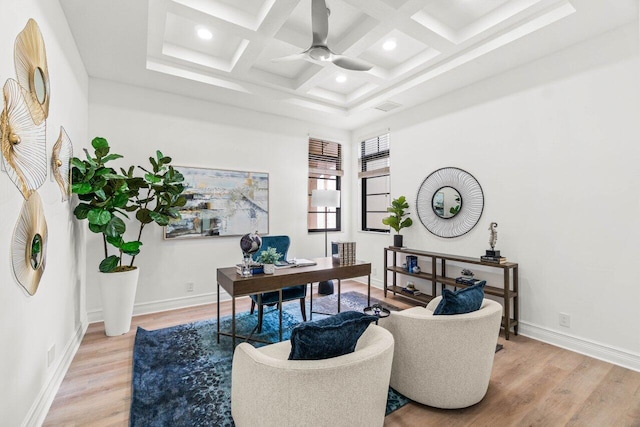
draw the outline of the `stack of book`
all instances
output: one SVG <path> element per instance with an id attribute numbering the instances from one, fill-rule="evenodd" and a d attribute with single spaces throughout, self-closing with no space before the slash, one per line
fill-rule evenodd
<path id="1" fill-rule="evenodd" d="M 456 283 L 464 284 L 469 285 L 473 285 L 480 281 L 481 280 L 476 279 L 472 277 L 466 277 L 462 276 L 464 277 L 457 277 L 455 280 Z"/>
<path id="2" fill-rule="evenodd" d="M 402 293 L 405 293 L 409 295 L 415 295 L 413 296 L 421 295 L 422 293 L 422 292 L 414 288 L 409 288 L 403 287 L 402 289 Z"/>
<path id="3" fill-rule="evenodd" d="M 354 264 L 356 261 L 356 242 L 332 242 L 332 250 L 333 262 L 337 264 L 344 265 Z"/>
<path id="4" fill-rule="evenodd" d="M 502 264 L 502 263 L 506 263 L 507 261 L 506 257 L 498 256 L 487 256 L 485 255 L 480 257 L 483 262 L 497 263 Z"/>
<path id="5" fill-rule="evenodd" d="M 252 275 L 261 274 L 265 273 L 264 272 L 264 268 L 262 264 L 253 264 L 248 268 L 250 268 Z M 243 264 L 236 264 L 236 268 L 237 274 L 242 275 L 242 270 Z"/>

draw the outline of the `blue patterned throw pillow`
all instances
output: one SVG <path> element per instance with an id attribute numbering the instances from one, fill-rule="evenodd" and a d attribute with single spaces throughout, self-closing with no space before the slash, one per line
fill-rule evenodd
<path id="1" fill-rule="evenodd" d="M 376 321 L 376 317 L 353 311 L 346 311 L 327 318 L 312 322 L 305 322 L 298 325 L 291 332 L 291 351 L 288 360 L 317 360 L 335 357 L 354 352 L 357 341 L 371 323 Z"/>
<path id="2" fill-rule="evenodd" d="M 469 313 L 480 309 L 484 297 L 484 293 L 483 289 L 487 281 L 480 281 L 474 285 L 454 292 L 447 289 L 443 289 L 442 298 L 438 305 L 434 311 L 433 315 L 451 315 Z"/>

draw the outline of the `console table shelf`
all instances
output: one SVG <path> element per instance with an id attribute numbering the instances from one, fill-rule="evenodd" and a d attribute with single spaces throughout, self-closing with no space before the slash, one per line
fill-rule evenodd
<path id="1" fill-rule="evenodd" d="M 500 264 L 482 261 L 476 258 L 438 253 L 390 246 L 384 249 L 384 290 L 385 298 L 388 291 L 392 293 L 425 305 L 437 295 L 437 284 L 441 285 L 441 290 L 446 286 L 451 286 L 457 288 L 465 288 L 471 285 L 457 283 L 454 278 L 447 276 L 447 261 L 478 265 L 490 268 L 503 269 L 503 287 L 485 285 L 484 290 L 485 294 L 503 298 L 504 314 L 502 323 L 505 333 L 505 337 L 508 341 L 511 328 L 517 336 L 518 320 L 518 263 L 509 262 Z M 402 286 L 398 286 L 398 274 L 430 281 L 432 285 L 432 294 L 412 295 L 402 291 Z M 430 272 L 411 273 L 404 268 L 398 265 L 398 254 L 412 255 L 422 258 L 427 258 L 431 261 L 423 264 L 422 269 L 426 269 L 426 265 L 431 264 Z M 392 265 L 389 265 L 389 253 L 392 253 Z M 391 273 L 392 283 L 388 283 L 388 273 Z M 437 270 L 440 263 L 440 276 Z M 511 301 L 513 306 L 511 311 Z"/>

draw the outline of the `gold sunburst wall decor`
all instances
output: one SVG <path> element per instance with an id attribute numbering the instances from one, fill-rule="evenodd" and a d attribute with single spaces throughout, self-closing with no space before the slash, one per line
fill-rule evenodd
<path id="1" fill-rule="evenodd" d="M 27 104 L 34 122 L 37 125 L 43 122 L 48 116 L 49 110 L 50 92 L 49 77 L 44 40 L 37 24 L 33 19 L 29 19 L 25 27 L 18 35 L 15 42 L 14 57 L 17 79 L 21 86 L 28 90 L 28 95 L 26 99 Z"/>
<path id="2" fill-rule="evenodd" d="M 14 275 L 16 279 L 29 295 L 35 295 L 45 268 L 48 232 L 41 199 L 37 192 L 23 202 L 19 218 L 15 226 L 11 248 L 11 258 Z"/>
<path id="3" fill-rule="evenodd" d="M 28 94 L 15 80 L 9 79 L 5 84 L 3 90 L 5 107 L 0 116 L 0 143 L 2 154 L 2 163 L 4 169 L 26 199 L 46 181 L 47 172 L 46 147 L 46 121 L 38 125 L 34 124 L 25 100 Z"/>
<path id="4" fill-rule="evenodd" d="M 71 159 L 73 156 L 73 148 L 71 140 L 63 127 L 61 125 L 59 137 L 54 145 L 52 153 L 51 165 L 52 173 L 60 188 L 62 195 L 62 201 L 68 200 L 70 196 L 71 164 Z"/>

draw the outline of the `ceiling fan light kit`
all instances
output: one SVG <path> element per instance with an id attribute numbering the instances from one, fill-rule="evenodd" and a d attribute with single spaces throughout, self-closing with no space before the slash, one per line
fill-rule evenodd
<path id="1" fill-rule="evenodd" d="M 291 61 L 300 59 L 309 60 L 312 62 L 330 62 L 344 69 L 355 71 L 367 71 L 374 67 L 367 62 L 362 60 L 334 53 L 327 45 L 328 29 L 328 19 L 330 12 L 326 5 L 325 0 L 312 0 L 312 12 L 311 14 L 313 38 L 311 47 L 301 53 L 279 58 L 273 59 L 274 62 L 278 62 Z"/>

